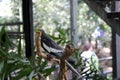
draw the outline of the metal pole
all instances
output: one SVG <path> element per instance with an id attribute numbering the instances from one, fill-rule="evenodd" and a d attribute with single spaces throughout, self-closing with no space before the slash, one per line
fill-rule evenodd
<path id="1" fill-rule="evenodd" d="M 32 0 L 22 0 L 23 5 L 22 3 L 23 18 L 23 25 L 25 37 L 25 41 L 26 47 L 25 46 L 26 50 L 26 57 L 28 57 L 28 58 L 32 55 L 33 49 L 33 17 L 32 4 Z"/>
<path id="2" fill-rule="evenodd" d="M 76 31 L 78 26 L 77 25 L 77 9 L 78 1 L 76 0 L 70 0 L 70 26 L 71 24 L 70 29 L 71 41 L 73 46 L 76 47 L 76 43 L 75 39 L 77 35 L 76 36 Z"/>

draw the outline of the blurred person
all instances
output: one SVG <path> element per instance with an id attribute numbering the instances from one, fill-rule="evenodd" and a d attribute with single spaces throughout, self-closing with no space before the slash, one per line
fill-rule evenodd
<path id="1" fill-rule="evenodd" d="M 83 69 L 82 73 L 83 73 L 85 74 L 81 74 L 84 76 L 90 74 L 91 76 L 92 73 L 90 72 L 97 72 L 99 69 L 99 61 L 97 56 L 93 50 L 93 48 L 91 44 L 90 43 L 86 43 L 88 44 L 85 44 L 83 48 L 83 52 L 81 54 L 82 63 Z M 91 80 L 91 79 L 90 78 L 90 80 Z"/>

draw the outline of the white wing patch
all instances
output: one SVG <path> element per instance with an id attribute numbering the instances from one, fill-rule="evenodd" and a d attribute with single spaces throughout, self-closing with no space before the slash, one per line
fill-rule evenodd
<path id="1" fill-rule="evenodd" d="M 63 50 L 58 50 L 51 47 L 48 47 L 44 42 L 43 44 L 44 48 L 50 53 L 51 52 L 58 53 L 59 52 L 63 52 Z"/>
<path id="2" fill-rule="evenodd" d="M 43 42 L 43 46 L 50 54 L 50 48 L 44 43 Z"/>

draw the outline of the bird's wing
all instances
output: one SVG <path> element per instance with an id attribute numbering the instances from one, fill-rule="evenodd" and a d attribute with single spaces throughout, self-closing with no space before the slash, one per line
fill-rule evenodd
<path id="1" fill-rule="evenodd" d="M 56 42 L 49 38 L 45 38 L 47 39 L 42 39 L 44 40 L 42 44 L 43 46 L 49 53 L 52 52 L 54 53 L 63 52 L 63 48 L 56 43 Z"/>

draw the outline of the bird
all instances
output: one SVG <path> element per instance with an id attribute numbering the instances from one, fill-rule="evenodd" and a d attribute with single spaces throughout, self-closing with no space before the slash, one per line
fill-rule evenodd
<path id="1" fill-rule="evenodd" d="M 46 34 L 44 30 L 41 29 L 39 30 L 41 34 L 40 38 L 41 36 L 41 46 L 44 51 L 52 55 L 58 59 L 60 59 L 62 55 L 64 52 L 64 48 L 63 48 L 59 45 L 52 39 Z M 75 60 L 72 58 L 68 58 L 68 60 L 66 60 L 66 64 L 69 69 L 73 72 L 79 76 L 80 76 L 79 72 L 70 64 L 75 64 Z"/>
<path id="2" fill-rule="evenodd" d="M 44 51 L 54 56 L 55 56 L 55 57 L 60 59 L 60 58 L 64 52 L 64 48 L 63 48 L 59 45 L 52 39 L 46 34 L 44 30 L 40 30 L 41 32 L 41 46 Z M 68 61 L 72 64 L 76 63 L 75 62 L 75 60 L 71 58 L 69 58 Z"/>

